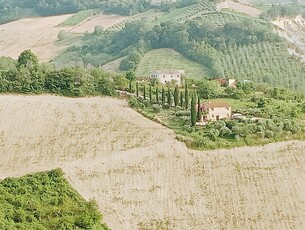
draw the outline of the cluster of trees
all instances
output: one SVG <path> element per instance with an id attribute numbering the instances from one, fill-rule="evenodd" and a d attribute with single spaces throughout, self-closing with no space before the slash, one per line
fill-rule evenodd
<path id="1" fill-rule="evenodd" d="M 109 1 L 105 0 L 92 0 L 90 1 L 78 0 L 16 0 L 2 0 L 0 3 L 0 24 L 3 23 L 30 16 L 37 16 L 35 15 L 43 16 L 58 15 L 62 14 L 75 13 L 82 10 L 91 9 L 101 9 L 106 12 L 110 13 L 114 13 L 124 15 L 132 15 L 141 12 L 145 11 L 151 7 L 151 0 L 127 0 L 123 1 L 117 0 L 113 0 Z"/>
<path id="2" fill-rule="evenodd" d="M 286 4 L 280 5 L 282 4 L 275 4 L 266 12 L 261 14 L 260 17 L 264 19 L 271 20 L 272 20 L 279 16 L 288 17 L 294 17 L 298 15 L 302 15 L 305 16 L 305 10 L 302 6 L 301 7 L 297 1 L 293 1 L 293 3 Z"/>
<path id="3" fill-rule="evenodd" d="M 295 138 L 302 138 L 303 116 L 305 109 L 304 94 L 299 92 L 290 91 L 282 88 L 276 88 L 264 85 L 257 85 L 251 82 L 238 82 L 236 88 L 232 87 L 221 87 L 217 82 L 208 80 L 198 81 L 193 80 L 187 82 L 183 91 L 177 87 L 167 89 L 144 85 L 139 86 L 137 82 L 135 91 L 137 98 L 130 98 L 130 106 L 142 107 L 141 111 L 153 119 L 155 119 L 155 115 L 151 115 L 151 110 L 158 114 L 162 109 L 162 117 L 169 117 L 161 121 L 175 130 L 182 135 L 181 140 L 184 140 L 190 147 L 201 148 L 208 148 L 231 147 L 246 145 L 253 145 Z M 238 105 L 237 108 L 233 108 L 235 112 L 241 113 L 246 116 L 239 119 L 230 120 L 232 119 L 209 123 L 202 128 L 196 126 L 196 122 L 201 118 L 200 104 L 202 101 L 217 98 L 228 99 Z"/>
<path id="4" fill-rule="evenodd" d="M 274 33 L 268 24 L 260 23 L 256 23 L 251 19 L 245 19 L 244 21 L 231 23 L 227 23 L 222 27 L 207 23 L 202 24 L 196 21 L 191 21 L 183 24 L 178 22 L 165 22 L 152 28 L 148 27 L 144 21 L 131 22 L 126 24 L 123 30 L 116 32 L 109 32 L 96 29 L 95 33 L 84 35 L 82 46 L 69 48 L 66 52 L 76 52 L 87 64 L 87 56 L 103 57 L 98 64 L 102 65 L 110 61 L 120 57 L 127 56 L 121 64 L 121 70 L 127 71 L 134 70 L 142 57 L 144 53 L 152 49 L 163 48 L 171 48 L 179 52 L 191 60 L 196 62 L 209 68 L 215 75 L 219 75 L 219 53 L 231 46 L 243 46 L 249 44 L 265 42 L 280 42 L 279 36 Z"/>
<path id="5" fill-rule="evenodd" d="M 106 73 L 100 69 L 96 68 L 92 69 L 84 69 L 79 67 L 65 68 L 57 70 L 50 66 L 46 65 L 39 65 L 37 57 L 29 50 L 22 52 L 17 61 L 10 59 L 3 59 L 6 63 L 10 63 L 9 68 L 0 69 L 0 93 L 53 93 L 68 96 L 101 95 L 116 95 L 115 88 L 122 89 L 126 88 L 128 82 L 125 76 L 117 75 Z M 2 65 L 0 59 L 0 66 Z"/>
<path id="6" fill-rule="evenodd" d="M 25 176 L 17 179 L 13 178 L 7 178 L 0 182 L 0 229 L 87 229 L 91 229 L 108 230 L 107 226 L 100 224 L 102 217 L 94 201 L 86 202 L 69 184 L 63 177 L 63 173 L 60 169 L 52 170 L 52 171 Z"/>

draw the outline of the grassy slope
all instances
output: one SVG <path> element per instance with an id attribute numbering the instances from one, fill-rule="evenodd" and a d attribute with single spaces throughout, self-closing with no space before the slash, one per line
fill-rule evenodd
<path id="1" fill-rule="evenodd" d="M 159 69 L 176 69 L 185 70 L 187 78 L 199 79 L 206 76 L 211 76 L 211 71 L 208 69 L 196 63 L 189 60 L 177 52 L 172 49 L 156 49 L 146 53 L 140 62 L 136 71 L 136 76 L 148 76 L 150 70 Z"/>
<path id="2" fill-rule="evenodd" d="M 90 10 L 79 11 L 79 12 L 73 15 L 67 19 L 62 23 L 61 22 L 60 26 L 72 26 L 76 25 L 80 23 L 89 17 L 93 14 L 97 12 L 98 11 L 94 9 L 90 9 Z"/>
<path id="3" fill-rule="evenodd" d="M 78 228 L 83 229 L 104 229 L 100 224 L 100 215 L 94 203 L 85 201 L 68 183 L 62 176 L 62 171 L 58 169 L 48 172 L 38 173 L 25 176 L 21 178 L 7 178 L 0 182 L 0 229 L 74 229 Z"/>

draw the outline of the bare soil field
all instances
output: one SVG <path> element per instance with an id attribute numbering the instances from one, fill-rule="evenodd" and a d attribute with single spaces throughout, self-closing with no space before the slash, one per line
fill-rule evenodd
<path id="1" fill-rule="evenodd" d="M 30 49 L 39 57 L 40 61 L 48 61 L 62 50 L 65 47 L 61 47 L 54 45 L 54 41 L 58 40 L 57 36 L 60 31 L 66 29 L 61 27 L 56 26 L 61 23 L 72 15 L 63 15 L 61 16 L 43 17 L 22 19 L 20 20 L 1 25 L 0 26 L 0 56 L 7 56 L 12 58 L 17 59 L 19 54 L 26 49 Z"/>
<path id="2" fill-rule="evenodd" d="M 221 11 L 223 9 L 228 9 L 239 12 L 249 15 L 253 17 L 258 17 L 261 13 L 262 11 L 253 7 L 239 3 L 236 2 L 226 1 L 217 4 L 217 11 Z"/>
<path id="3" fill-rule="evenodd" d="M 63 30 L 72 33 L 78 33 L 82 34 L 86 32 L 93 32 L 96 25 L 107 28 L 124 20 L 129 17 L 125 17 L 114 15 L 104 15 L 100 14 L 88 18 L 87 20 L 73 27 L 60 27 L 57 26 L 73 15 L 66 15 L 46 17 L 27 18 L 0 25 L 0 56 L 5 56 L 17 59 L 21 52 L 27 49 L 32 50 L 38 57 L 41 62 L 46 62 L 50 60 L 60 53 L 67 46 L 59 46 L 54 44 L 54 42 L 58 41 L 58 33 Z"/>
<path id="4" fill-rule="evenodd" d="M 143 117 L 128 107 L 126 101 L 110 98 L 68 98 L 53 96 L 25 96 L 4 95 L 0 97 L 0 179 L 10 176 L 22 176 L 28 173 L 61 167 L 70 183 L 87 199 L 95 199 L 109 227 L 113 229 L 259 229 L 305 229 L 305 142 L 274 143 L 266 146 L 237 148 L 230 150 L 220 150 L 200 152 L 187 149 L 184 143 L 178 142 L 174 132 Z"/>
<path id="5" fill-rule="evenodd" d="M 115 15 L 109 15 L 99 14 L 90 17 L 81 23 L 75 26 L 69 30 L 69 32 L 76 33 L 84 33 L 87 31 L 91 33 L 94 32 L 95 27 L 98 26 L 102 27 L 102 28 L 106 29 L 129 18 L 130 17 L 125 16 Z"/>

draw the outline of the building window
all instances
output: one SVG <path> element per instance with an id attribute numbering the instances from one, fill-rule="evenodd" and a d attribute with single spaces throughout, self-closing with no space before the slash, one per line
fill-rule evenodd
<path id="1" fill-rule="evenodd" d="M 177 75 L 177 78 L 179 78 L 179 75 Z"/>
<path id="2" fill-rule="evenodd" d="M 214 115 L 212 115 L 212 118 L 214 118 Z"/>
<path id="3" fill-rule="evenodd" d="M 163 78 L 165 78 L 165 75 L 163 75 Z"/>
<path id="4" fill-rule="evenodd" d="M 171 75 L 171 78 L 173 78 L 173 75 Z"/>
<path id="5" fill-rule="evenodd" d="M 214 108 L 211 108 L 212 111 L 214 111 Z"/>

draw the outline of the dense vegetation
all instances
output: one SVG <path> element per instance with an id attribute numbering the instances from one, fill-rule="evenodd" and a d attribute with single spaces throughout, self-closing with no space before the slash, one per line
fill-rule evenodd
<path id="1" fill-rule="evenodd" d="M 68 96 L 104 95 L 116 95 L 115 88 L 122 89 L 127 86 L 127 79 L 123 76 L 106 73 L 100 69 L 85 69 L 78 67 L 65 68 L 57 70 L 50 66 L 45 64 L 41 65 L 38 63 L 38 59 L 31 51 L 27 50 L 22 52 L 17 61 L 11 59 L 5 58 L 0 59 L 0 89 L 0 93 L 51 93 Z"/>
<path id="2" fill-rule="evenodd" d="M 273 4 L 267 11 L 260 15 L 260 17 L 266 19 L 270 20 L 274 19 L 279 16 L 290 17 L 294 17 L 298 15 L 302 15 L 305 16 L 305 8 L 297 2 L 293 2 L 293 3 L 284 4 L 284 5 L 277 4 Z"/>
<path id="3" fill-rule="evenodd" d="M 94 0 L 90 1 L 80 0 L 11 0 L 1 0 L 0 5 L 0 24 L 15 20 L 26 17 L 37 16 L 45 16 L 65 14 L 74 13 L 85 10 L 92 9 L 99 9 L 106 13 L 111 13 L 129 16 L 130 15 L 134 15 L 138 13 L 143 12 L 151 8 L 159 8 L 164 11 L 169 11 L 175 8 L 179 8 L 197 3 L 199 0 L 189 0 L 167 1 L 162 1 L 161 4 L 153 5 L 151 0 L 110 0 L 112 1 L 104 0 Z"/>
<path id="4" fill-rule="evenodd" d="M 237 88 L 227 87 L 222 87 L 214 81 L 193 81 L 189 81 L 189 89 L 180 89 L 180 93 L 170 87 L 166 90 L 157 85 L 147 92 L 145 97 L 143 84 L 138 86 L 139 92 L 139 98 L 132 97 L 129 101 L 130 106 L 135 107 L 146 116 L 171 128 L 178 134 L 178 139 L 184 141 L 190 148 L 201 149 L 230 148 L 239 146 L 267 144 L 271 142 L 305 138 L 304 132 L 305 102 L 303 93 L 291 91 L 281 88 L 275 88 L 262 84 L 257 85 L 252 83 L 238 83 Z M 201 112 L 196 109 L 196 104 L 209 101 L 224 101 L 230 104 L 234 113 L 240 113 L 244 116 L 237 119 L 227 119 L 209 123 L 204 126 L 195 126 L 195 122 L 200 118 Z"/>
<path id="5" fill-rule="evenodd" d="M 47 172 L 39 173 L 25 176 L 21 178 L 7 178 L 0 182 L 0 229 L 57 229 L 107 229 L 107 226 L 100 224 L 102 216 L 99 212 L 97 206 L 94 201 L 86 202 L 68 183 L 63 177 L 61 170 L 58 169 Z"/>

